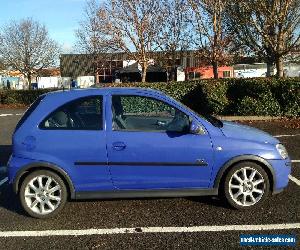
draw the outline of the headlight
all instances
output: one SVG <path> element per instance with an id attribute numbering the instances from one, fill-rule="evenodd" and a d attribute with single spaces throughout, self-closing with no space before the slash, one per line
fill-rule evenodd
<path id="1" fill-rule="evenodd" d="M 278 152 L 282 158 L 282 159 L 286 159 L 288 158 L 288 154 L 286 148 L 285 149 L 284 145 L 280 144 L 278 144 L 277 143 L 276 148 Z"/>

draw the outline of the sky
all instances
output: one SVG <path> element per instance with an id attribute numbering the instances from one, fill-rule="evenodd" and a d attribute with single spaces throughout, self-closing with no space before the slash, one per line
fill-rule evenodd
<path id="1" fill-rule="evenodd" d="M 85 6 L 86 0 L 0 0 L 0 27 L 8 23 L 12 20 L 18 20 L 29 17 L 45 25 L 49 32 L 49 36 L 60 44 L 64 53 L 68 53 L 71 52 L 76 40 L 75 31 L 79 26 L 79 22 L 83 17 L 83 13 Z"/>

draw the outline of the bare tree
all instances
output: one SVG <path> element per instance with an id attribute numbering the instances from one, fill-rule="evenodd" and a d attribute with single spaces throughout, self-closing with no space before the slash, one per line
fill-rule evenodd
<path id="1" fill-rule="evenodd" d="M 29 85 L 31 84 L 31 79 L 32 75 L 37 73 L 44 68 L 53 66 L 57 63 L 59 56 L 59 47 L 57 43 L 51 39 L 49 37 L 46 27 L 31 19 L 25 19 L 18 22 L 13 21 L 2 29 L 0 33 L 0 55 L 6 65 L 21 72 L 27 80 Z"/>
<path id="2" fill-rule="evenodd" d="M 191 47 L 191 42 L 193 30 L 190 24 L 190 9 L 187 0 L 166 0 L 162 2 L 161 14 L 163 17 L 161 28 L 156 38 L 155 43 L 157 47 L 162 53 L 158 54 L 163 56 L 157 59 L 167 66 L 171 66 L 171 80 L 175 80 L 175 73 L 177 65 L 178 55 L 182 56 L 183 52 L 187 50 Z"/>
<path id="3" fill-rule="evenodd" d="M 2 70 L 6 69 L 6 67 L 3 62 L 4 61 L 0 60 L 0 70 Z"/>
<path id="4" fill-rule="evenodd" d="M 231 2 L 228 6 L 228 23 L 230 28 L 235 36 L 237 43 L 241 46 L 245 46 L 253 53 L 265 59 L 268 66 L 267 76 L 274 75 L 273 65 L 276 64 L 278 78 L 283 76 L 283 60 L 286 55 L 297 46 L 299 42 L 300 24 L 300 0 L 241 0 L 239 1 Z"/>
<path id="5" fill-rule="evenodd" d="M 106 0 L 108 1 L 100 5 L 97 12 L 97 20 L 98 24 L 96 30 L 97 34 L 97 39 L 101 46 L 107 50 L 112 50 L 125 53 L 127 54 L 141 66 L 142 76 L 142 82 L 146 82 L 146 75 L 154 46 L 153 47 L 163 17 L 160 13 L 160 1 L 152 0 Z"/>
<path id="6" fill-rule="evenodd" d="M 227 53 L 231 39 L 227 32 L 225 24 L 225 13 L 226 7 L 228 0 L 188 0 L 189 3 L 194 14 L 193 22 L 196 32 L 196 44 L 199 48 L 200 56 L 202 58 L 213 66 L 214 78 L 217 79 L 218 77 L 218 68 L 219 64 L 225 64 L 230 58 L 229 54 Z"/>
<path id="7" fill-rule="evenodd" d="M 106 64 L 109 59 L 109 54 L 117 50 L 117 48 L 114 48 L 114 44 L 108 39 L 107 39 L 101 28 L 102 22 L 101 15 L 99 15 L 99 10 L 101 6 L 97 0 L 91 0 L 86 3 L 86 6 L 84 12 L 84 16 L 83 20 L 79 22 L 80 27 L 76 32 L 75 34 L 77 38 L 76 49 L 81 53 L 86 53 L 92 56 L 93 64 L 93 69 L 95 80 L 98 85 L 98 81 L 97 74 L 99 69 L 99 65 Z"/>
<path id="8" fill-rule="evenodd" d="M 86 5 L 84 11 L 84 16 L 83 20 L 79 22 L 80 28 L 76 30 L 76 32 L 77 42 L 76 47 L 79 52 L 95 54 L 103 52 L 103 47 L 101 43 L 102 39 L 100 39 L 101 33 L 98 32 L 98 28 L 101 24 L 99 19 L 98 16 L 98 11 L 100 7 L 99 3 L 95 0 L 91 0 L 86 3 Z"/>

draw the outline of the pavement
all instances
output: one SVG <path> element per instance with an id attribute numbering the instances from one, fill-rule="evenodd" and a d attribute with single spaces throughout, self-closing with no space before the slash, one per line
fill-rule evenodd
<path id="1" fill-rule="evenodd" d="M 216 197 L 182 198 L 154 199 L 142 199 L 75 201 L 69 202 L 57 217 L 45 220 L 38 220 L 27 216 L 21 208 L 17 198 L 13 193 L 7 182 L 1 183 L 6 177 L 6 173 L 0 170 L 0 249 L 126 249 L 239 249 L 239 238 L 241 234 L 295 234 L 298 240 L 296 249 L 300 247 L 300 185 L 296 184 L 300 177 L 300 129 L 286 128 L 273 122 L 255 121 L 250 125 L 264 130 L 278 137 L 286 146 L 292 159 L 296 161 L 293 164 L 290 184 L 284 192 L 271 197 L 259 208 L 246 211 L 238 211 L 228 207 Z M 0 166 L 6 165 L 11 150 L 11 135 L 20 116 L 21 111 L 0 110 Z M 255 249 L 260 247 L 245 247 L 249 249 Z M 1 116 L 1 114 L 13 114 L 11 115 Z"/>
<path id="2" fill-rule="evenodd" d="M 282 117 L 264 116 L 218 116 L 218 118 L 222 120 L 233 121 L 268 121 L 281 119 Z"/>

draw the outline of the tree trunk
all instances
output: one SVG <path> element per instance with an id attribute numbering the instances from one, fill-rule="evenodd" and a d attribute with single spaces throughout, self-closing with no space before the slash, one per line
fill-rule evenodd
<path id="1" fill-rule="evenodd" d="M 213 68 L 213 71 L 214 79 L 218 79 L 219 78 L 218 73 L 218 62 L 214 61 L 212 64 Z"/>
<path id="2" fill-rule="evenodd" d="M 173 50 L 172 53 L 172 63 L 171 76 L 171 80 L 172 82 L 176 81 L 177 66 L 176 59 L 176 51 Z"/>
<path id="3" fill-rule="evenodd" d="M 171 80 L 173 83 L 176 79 L 176 68 L 177 67 L 173 66 L 171 72 Z"/>
<path id="4" fill-rule="evenodd" d="M 28 89 L 31 89 L 31 73 L 28 73 L 27 76 Z"/>
<path id="5" fill-rule="evenodd" d="M 266 77 L 270 77 L 274 75 L 274 66 L 273 62 L 267 62 L 267 68 Z"/>
<path id="6" fill-rule="evenodd" d="M 97 87 L 99 84 L 99 80 L 97 70 L 98 70 L 97 67 L 98 66 L 97 63 L 97 59 L 95 53 L 93 56 L 94 63 L 93 61 L 94 80 L 94 83 Z"/>
<path id="7" fill-rule="evenodd" d="M 99 80 L 97 70 L 96 62 L 94 62 L 94 68 L 93 69 L 94 73 L 93 71 L 94 75 L 94 83 L 97 87 L 99 84 Z"/>
<path id="8" fill-rule="evenodd" d="M 277 73 L 277 77 L 283 77 L 284 74 L 283 69 L 283 59 L 282 57 L 278 57 L 276 60 L 276 67 Z"/>
<path id="9" fill-rule="evenodd" d="M 146 82 L 147 68 L 148 68 L 147 65 L 143 64 L 142 67 L 142 83 L 145 83 Z"/>

